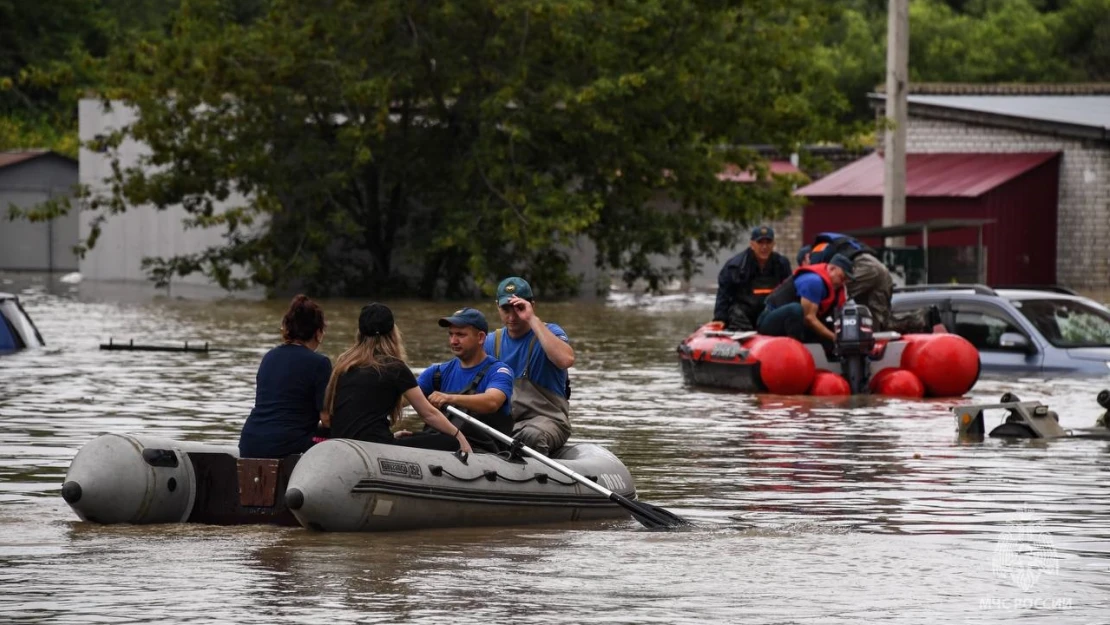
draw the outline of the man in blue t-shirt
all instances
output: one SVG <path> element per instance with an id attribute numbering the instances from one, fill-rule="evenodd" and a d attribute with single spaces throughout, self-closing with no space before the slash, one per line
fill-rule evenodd
<path id="1" fill-rule="evenodd" d="M 500 283 L 497 290 L 497 304 L 504 327 L 486 338 L 485 350 L 510 366 L 516 376 L 512 406 L 515 434 L 524 444 L 549 455 L 564 445 L 570 434 L 568 369 L 575 363 L 575 353 L 566 334 L 560 326 L 542 321 L 535 313 L 533 292 L 528 282 L 518 277 L 509 277 Z"/>
<path id="2" fill-rule="evenodd" d="M 443 410 L 449 405 L 464 411 L 508 436 L 512 436 L 513 426 L 511 403 L 513 391 L 513 372 L 509 367 L 487 354 L 483 348 L 489 327 L 483 314 L 472 308 L 464 308 L 439 320 L 439 325 L 448 329 L 450 349 L 456 358 L 448 362 L 434 364 L 425 369 L 417 379 L 418 386 L 436 408 Z M 499 447 L 492 437 L 478 429 L 454 419 L 474 448 L 497 452 Z M 436 432 L 432 436 L 445 436 Z"/>

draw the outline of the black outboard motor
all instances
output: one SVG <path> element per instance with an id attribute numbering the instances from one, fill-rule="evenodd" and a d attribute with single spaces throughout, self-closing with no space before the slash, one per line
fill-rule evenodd
<path id="1" fill-rule="evenodd" d="M 843 376 L 848 382 L 853 394 L 867 392 L 870 376 L 870 356 L 875 344 L 873 333 L 873 319 L 870 311 L 866 306 L 858 304 L 849 299 L 834 322 L 834 332 L 836 336 L 836 352 L 839 357 Z"/>

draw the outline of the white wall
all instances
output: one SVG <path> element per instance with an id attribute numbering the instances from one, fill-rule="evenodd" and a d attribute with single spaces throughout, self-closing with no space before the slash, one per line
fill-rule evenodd
<path id="1" fill-rule="evenodd" d="M 147 281 L 147 277 L 141 266 L 143 257 L 168 257 L 199 252 L 210 246 L 223 244 L 224 227 L 186 230 L 182 220 L 189 215 L 178 205 L 160 211 L 150 206 L 132 207 L 125 213 L 107 217 L 96 245 L 80 262 L 80 271 L 87 280 L 104 280 Z M 106 111 L 99 100 L 82 99 L 79 104 L 79 138 L 82 144 L 100 135 L 105 135 L 135 120 L 135 111 L 117 103 Z M 104 178 L 111 174 L 111 162 L 108 154 L 97 153 L 82 147 L 79 154 L 79 180 L 94 190 L 105 190 Z M 133 141 L 127 141 L 120 147 L 121 167 L 136 166 L 139 157 L 147 151 L 146 147 Z M 89 235 L 91 221 L 97 216 L 92 210 L 82 210 L 80 218 L 80 235 L 83 240 Z M 175 278 L 174 283 L 208 285 L 215 284 L 202 274 L 193 274 L 185 278 Z M 245 201 L 243 197 L 234 195 L 218 207 L 240 205 Z"/>

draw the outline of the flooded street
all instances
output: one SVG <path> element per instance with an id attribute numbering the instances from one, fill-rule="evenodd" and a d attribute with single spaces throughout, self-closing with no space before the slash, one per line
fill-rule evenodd
<path id="1" fill-rule="evenodd" d="M 691 389 L 683 385 L 674 347 L 711 314 L 712 297 L 617 298 L 608 302 L 538 303 L 537 315 L 564 326 L 578 353 L 572 374 L 574 439 L 602 443 L 622 459 L 635 479 L 640 498 L 690 518 L 694 529 L 652 533 L 631 520 L 591 524 L 337 535 L 265 526 L 99 526 L 80 522 L 59 495 L 65 471 L 78 448 L 102 432 L 135 433 L 232 445 L 253 403 L 255 373 L 260 356 L 278 341 L 279 320 L 287 302 L 153 296 L 150 288 L 67 285 L 44 278 L 0 274 L 0 291 L 16 292 L 46 341 L 47 349 L 0 357 L 0 622 L 472 623 L 995 623 L 1000 622 L 1105 623 L 1110 613 L 1110 440 L 959 443 L 949 400 L 835 399 L 739 395 Z M 983 379 L 969 395 L 976 401 L 995 401 L 1006 391 L 1048 403 L 1067 428 L 1091 427 L 1101 411 L 1094 396 L 1110 382 L 1103 379 Z M 416 369 L 449 357 L 445 333 L 435 321 L 463 304 L 390 301 Z M 353 340 L 360 301 L 324 300 L 328 329 L 321 351 L 333 359 Z M 210 343 L 209 354 L 100 351 L 107 340 L 165 344 Z M 493 302 L 472 303 L 496 320 Z"/>

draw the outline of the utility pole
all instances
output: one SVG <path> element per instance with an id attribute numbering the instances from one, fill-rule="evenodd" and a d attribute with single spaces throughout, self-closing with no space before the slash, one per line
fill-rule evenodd
<path id="1" fill-rule="evenodd" d="M 883 226 L 900 225 L 906 223 L 905 191 L 906 185 L 906 144 L 908 69 L 908 41 L 909 37 L 908 0 L 888 0 L 888 24 L 884 146 L 884 175 Z M 887 237 L 886 246 L 904 246 L 905 237 Z"/>

